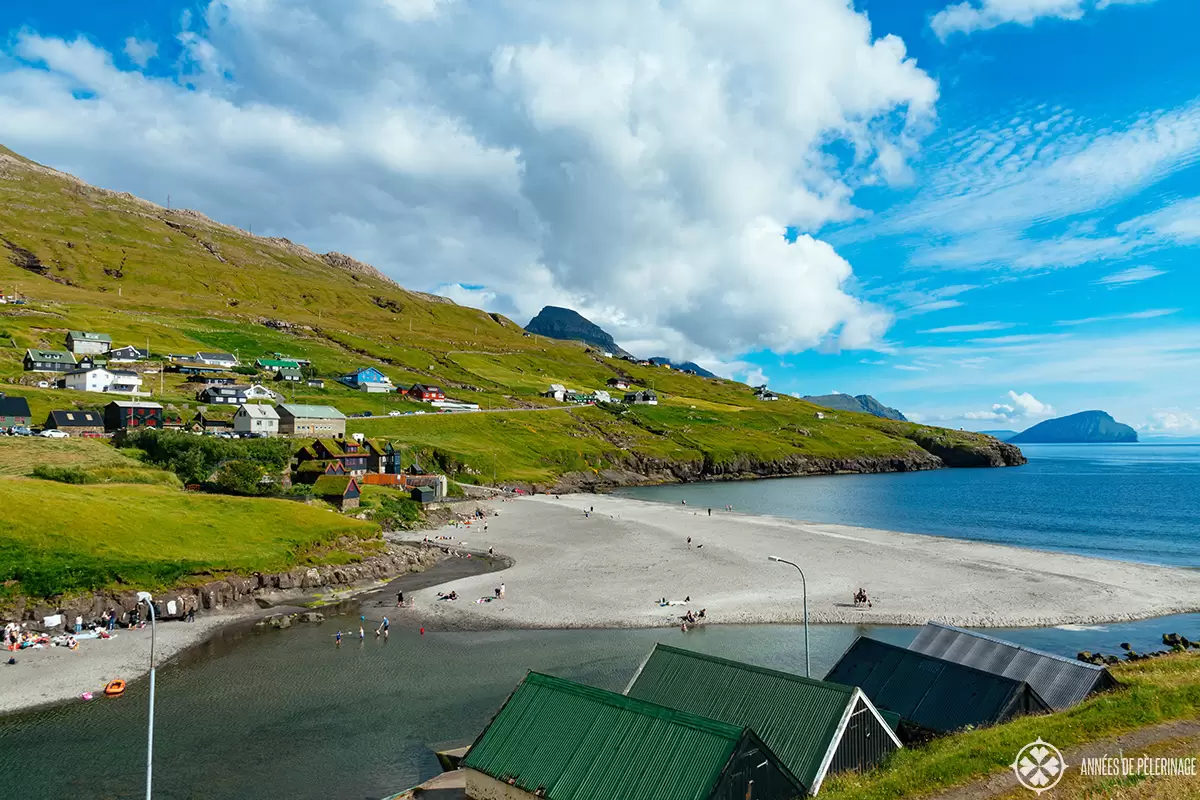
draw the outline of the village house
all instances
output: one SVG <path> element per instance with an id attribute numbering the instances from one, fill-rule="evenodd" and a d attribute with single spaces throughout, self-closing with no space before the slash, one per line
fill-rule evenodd
<path id="1" fill-rule="evenodd" d="M 197 352 L 195 356 L 195 361 L 202 364 L 222 367 L 228 369 L 238 366 L 238 359 L 232 354 L 216 352 Z"/>
<path id="2" fill-rule="evenodd" d="M 23 362 L 25 371 L 63 373 L 76 368 L 76 359 L 70 351 L 58 351 L 34 349 L 27 349 Z"/>
<path id="3" fill-rule="evenodd" d="M 609 392 L 604 390 L 595 390 L 590 397 L 591 401 L 596 402 L 607 403 L 611 402 L 611 397 Z"/>
<path id="4" fill-rule="evenodd" d="M 69 331 L 65 340 L 66 348 L 74 354 L 102 354 L 108 352 L 112 345 L 112 339 L 110 335 L 100 333 L 79 331 Z"/>
<path id="5" fill-rule="evenodd" d="M 136 372 L 124 370 L 109 370 L 99 366 L 85 369 L 78 369 L 67 372 L 62 379 L 63 387 L 71 390 L 94 392 L 127 393 L 131 394 L 139 392 L 143 382 L 141 376 Z"/>
<path id="6" fill-rule="evenodd" d="M 313 494 L 318 497 L 337 506 L 339 510 L 349 510 L 359 507 L 361 491 L 356 479 L 350 475 L 322 475 L 313 483 Z"/>
<path id="7" fill-rule="evenodd" d="M 161 429 L 163 425 L 163 406 L 157 403 L 142 401 L 114 401 L 106 405 L 104 411 L 104 419 L 105 429 L 109 431 L 143 428 L 152 428 Z"/>
<path id="8" fill-rule="evenodd" d="M 283 382 L 298 382 L 303 379 L 302 370 L 298 367 L 281 367 L 275 373 L 273 380 Z"/>
<path id="9" fill-rule="evenodd" d="M 332 462 L 340 463 L 346 474 L 361 476 L 369 473 L 380 474 L 385 473 L 386 463 L 386 451 L 384 447 L 369 439 L 364 439 L 334 437 L 315 439 L 298 450 L 294 456 L 298 472 L 307 463 L 315 463 L 323 466 Z"/>
<path id="10" fill-rule="evenodd" d="M 628 404 L 658 405 L 658 397 L 654 390 L 646 389 L 624 394 L 624 402 Z"/>
<path id="11" fill-rule="evenodd" d="M 606 384 L 610 389 L 625 390 L 630 388 L 630 384 L 626 379 L 614 377 L 607 380 Z"/>
<path id="12" fill-rule="evenodd" d="M 273 371 L 284 368 L 291 369 L 300 369 L 300 365 L 296 360 L 289 359 L 271 358 L 273 359 L 261 358 L 256 360 L 256 366 L 260 369 L 268 371 Z"/>
<path id="13" fill-rule="evenodd" d="M 9 428 L 15 426 L 29 427 L 31 418 L 31 412 L 26 397 L 9 396 L 0 391 L 0 428 Z"/>
<path id="14" fill-rule="evenodd" d="M 213 432 L 222 431 L 226 432 L 234 430 L 233 411 L 226 407 L 218 408 L 199 408 L 189 427 L 196 432 Z"/>
<path id="15" fill-rule="evenodd" d="M 280 433 L 280 413 L 271 405 L 266 405 L 262 403 L 249 403 L 240 406 L 233 416 L 233 430 L 239 433 L 255 433 L 271 437 Z"/>
<path id="16" fill-rule="evenodd" d="M 170 406 L 163 410 L 162 419 L 162 425 L 163 429 L 172 430 L 183 430 L 187 424 L 182 413 L 173 406 Z"/>
<path id="17" fill-rule="evenodd" d="M 275 401 L 283 398 L 280 394 L 266 387 L 259 383 L 255 383 L 246 388 L 245 394 L 248 401 Z"/>
<path id="18" fill-rule="evenodd" d="M 306 386 L 310 388 L 318 388 L 323 389 L 325 385 L 323 380 L 318 378 L 309 378 L 306 382 Z"/>
<path id="19" fill-rule="evenodd" d="M 166 368 L 167 371 L 185 375 L 202 376 L 219 373 L 226 371 L 225 367 L 201 363 L 194 361 L 182 361 L 173 363 Z"/>
<path id="20" fill-rule="evenodd" d="M 551 384 L 548 390 L 542 393 L 542 396 L 554 399 L 559 402 L 563 402 L 565 399 L 568 391 L 563 384 Z"/>
<path id="21" fill-rule="evenodd" d="M 282 435 L 297 436 L 337 437 L 345 435 L 346 416 L 337 409 L 329 406 L 317 405 L 289 404 L 282 403 L 275 406 L 280 418 L 279 431 Z"/>
<path id="22" fill-rule="evenodd" d="M 292 484 L 312 485 L 323 475 L 342 476 L 347 474 L 345 468 L 338 461 L 305 461 L 294 468 L 292 475 Z"/>
<path id="23" fill-rule="evenodd" d="M 105 429 L 103 417 L 99 412 L 82 410 L 55 410 L 50 412 L 43 427 L 47 429 L 53 429 L 60 430 L 74 436 L 93 436 L 102 435 Z"/>
<path id="24" fill-rule="evenodd" d="M 125 346 L 108 351 L 107 358 L 109 363 L 134 363 L 142 361 L 149 358 L 149 351 L 132 346 Z"/>
<path id="25" fill-rule="evenodd" d="M 408 397 L 413 400 L 419 402 L 429 402 L 446 399 L 445 393 L 440 387 L 433 385 L 416 384 L 408 390 Z"/>
<path id="26" fill-rule="evenodd" d="M 339 379 L 341 383 L 351 388 L 369 393 L 387 393 L 395 390 L 392 381 L 378 369 L 374 367 L 362 367 L 354 372 Z"/>
<path id="27" fill-rule="evenodd" d="M 247 402 L 247 391 L 250 387 L 243 385 L 230 385 L 226 386 L 214 385 L 209 385 L 196 394 L 197 401 L 210 404 L 243 404 Z"/>

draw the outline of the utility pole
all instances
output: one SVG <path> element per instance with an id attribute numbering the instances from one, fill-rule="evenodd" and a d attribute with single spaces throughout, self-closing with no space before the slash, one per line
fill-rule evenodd
<path id="1" fill-rule="evenodd" d="M 167 210 L 170 211 L 171 209 L 171 197 L 169 193 L 168 192 L 167 199 Z"/>

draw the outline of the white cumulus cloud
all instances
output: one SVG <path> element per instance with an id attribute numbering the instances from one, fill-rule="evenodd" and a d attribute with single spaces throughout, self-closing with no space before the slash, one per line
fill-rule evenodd
<path id="1" fill-rule="evenodd" d="M 1007 394 L 1008 402 L 994 404 L 989 411 L 970 411 L 963 414 L 963 419 L 974 421 L 990 421 L 1010 423 L 1028 423 L 1029 421 L 1053 416 L 1056 410 L 1050 405 L 1040 401 L 1028 392 L 1018 393 L 1010 389 Z"/>
<path id="2" fill-rule="evenodd" d="M 158 56 L 158 44 L 150 40 L 142 40 L 135 37 L 127 37 L 124 43 L 123 51 L 133 63 L 143 68 L 147 66 L 151 60 Z"/>
<path id="3" fill-rule="evenodd" d="M 186 51 L 177 76 L 151 77 L 116 66 L 111 54 L 86 41 L 19 33 L 0 57 L 0 142 L 103 186 L 196 208 L 216 218 L 370 261 L 412 289 L 449 291 L 527 320 L 546 302 L 572 306 L 627 343 L 676 358 L 730 358 L 749 351 L 869 347 L 880 341 L 892 318 L 858 294 L 851 265 L 814 232 L 826 223 L 858 216 L 852 200 L 858 187 L 906 180 L 905 164 L 933 123 L 938 88 L 895 36 L 873 34 L 868 18 L 844 0 L 766 0 L 748 6 L 690 0 L 662 4 L 623 0 L 602 3 L 462 0 L 215 0 L 185 20 L 177 37 Z M 806 232 L 791 246 L 781 236 L 788 224 Z"/>
<path id="4" fill-rule="evenodd" d="M 1082 19 L 1087 11 L 1102 10 L 1114 5 L 1130 5 L 1150 3 L 1155 0 L 964 0 L 940 10 L 930 20 L 931 27 L 940 40 L 944 41 L 956 33 L 968 34 L 973 32 L 988 30 L 1006 24 L 1013 23 L 1029 27 L 1040 19 L 1050 18 L 1073 21 Z"/>

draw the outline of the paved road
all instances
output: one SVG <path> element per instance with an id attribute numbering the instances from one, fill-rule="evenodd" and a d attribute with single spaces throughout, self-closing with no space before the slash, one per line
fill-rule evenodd
<path id="1" fill-rule="evenodd" d="M 348 419 L 389 419 L 402 418 L 406 416 L 434 416 L 447 413 L 469 413 L 473 414 L 488 413 L 542 412 L 570 410 L 585 407 L 591 404 L 564 404 L 559 406 L 528 408 L 508 408 L 442 411 L 438 410 L 432 410 L 423 414 L 419 413 L 409 413 L 394 417 L 386 414 L 354 417 L 348 417 Z"/>

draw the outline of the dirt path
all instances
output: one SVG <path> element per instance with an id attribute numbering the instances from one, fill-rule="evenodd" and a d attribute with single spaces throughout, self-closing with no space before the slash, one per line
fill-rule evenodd
<path id="1" fill-rule="evenodd" d="M 1115 737 L 1097 741 L 1066 750 L 1063 754 L 1068 767 L 1068 775 L 1076 771 L 1082 759 L 1091 757 L 1114 756 L 1120 752 L 1136 753 L 1141 749 L 1168 740 L 1192 736 L 1200 736 L 1200 720 L 1179 720 L 1140 729 Z M 926 800 L 978 800 L 1003 796 L 1020 787 L 1013 772 L 1007 770 L 939 794 L 927 796 Z M 1046 797 L 1054 796 L 1052 791 Z"/>

